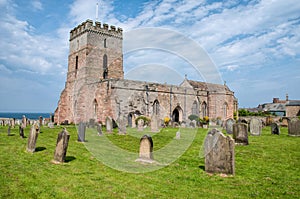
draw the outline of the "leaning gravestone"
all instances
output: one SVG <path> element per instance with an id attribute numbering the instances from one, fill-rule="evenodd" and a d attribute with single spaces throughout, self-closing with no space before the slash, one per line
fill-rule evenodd
<path id="1" fill-rule="evenodd" d="M 288 127 L 288 135 L 291 136 L 300 136 L 300 120 L 297 118 L 291 118 L 293 119 L 289 120 Z"/>
<path id="2" fill-rule="evenodd" d="M 118 120 L 118 133 L 121 135 L 125 135 L 126 133 L 126 124 L 127 120 L 125 116 L 121 115 Z"/>
<path id="3" fill-rule="evenodd" d="M 29 152 L 33 153 L 35 150 L 36 143 L 40 129 L 39 130 L 39 126 L 36 122 L 36 124 L 34 124 L 31 128 L 28 138 L 27 149 L 26 147 L 27 152 Z"/>
<path id="4" fill-rule="evenodd" d="M 111 118 L 110 117 L 106 117 L 106 123 L 105 121 L 106 128 L 106 132 L 111 133 L 112 131 L 113 123 Z"/>
<path id="5" fill-rule="evenodd" d="M 85 136 L 86 128 L 86 124 L 84 122 L 80 122 L 78 126 L 78 142 L 85 142 Z"/>
<path id="6" fill-rule="evenodd" d="M 279 135 L 280 133 L 280 128 L 278 124 L 276 123 L 272 123 L 271 126 L 271 134 Z"/>
<path id="7" fill-rule="evenodd" d="M 239 123 L 237 124 L 233 124 L 233 139 L 234 139 L 236 144 L 243 145 L 247 145 L 249 144 L 248 139 L 248 128 L 247 124 L 243 123 Z"/>
<path id="8" fill-rule="evenodd" d="M 21 138 L 22 138 L 26 137 L 24 135 L 24 128 L 22 124 L 20 127 L 19 125 L 19 133 Z"/>
<path id="9" fill-rule="evenodd" d="M 153 155 L 153 143 L 152 139 L 150 135 L 145 135 L 140 139 L 140 143 L 139 158 L 135 161 L 141 162 L 152 163 L 154 162 Z"/>
<path id="10" fill-rule="evenodd" d="M 53 163 L 57 164 L 58 163 L 63 163 L 65 160 L 66 155 L 68 146 L 69 138 L 70 138 L 70 134 L 65 129 L 60 133 L 58 135 L 56 146 L 56 148 L 55 150 Z"/>
<path id="11" fill-rule="evenodd" d="M 225 137 L 220 131 L 216 129 L 212 129 L 207 135 L 204 142 L 205 164 L 205 171 L 209 173 L 217 173 L 230 174 L 234 175 L 235 173 L 235 155 L 234 150 L 235 146 L 234 141 L 230 136 Z"/>
<path id="12" fill-rule="evenodd" d="M 159 132 L 159 126 L 160 120 L 158 116 L 154 114 L 153 116 L 152 114 L 151 121 L 151 132 Z"/>
<path id="13" fill-rule="evenodd" d="M 137 121 L 138 125 L 138 131 L 143 131 L 144 129 L 144 120 L 142 119 L 140 119 Z"/>
<path id="14" fill-rule="evenodd" d="M 261 135 L 262 125 L 261 120 L 260 120 L 256 118 L 252 118 L 250 121 L 250 134 L 256 136 L 257 136 Z"/>
<path id="15" fill-rule="evenodd" d="M 100 124 L 96 124 L 97 128 L 98 135 L 101 136 L 103 135 L 102 130 L 102 125 Z"/>
<path id="16" fill-rule="evenodd" d="M 227 134 L 232 134 L 233 132 L 233 124 L 236 122 L 231 118 L 230 118 L 226 120 L 225 125 L 226 130 Z"/>

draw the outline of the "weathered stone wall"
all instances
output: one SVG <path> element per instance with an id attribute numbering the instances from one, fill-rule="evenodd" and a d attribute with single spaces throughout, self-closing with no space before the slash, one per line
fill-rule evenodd
<path id="1" fill-rule="evenodd" d="M 227 86 L 200 82 L 191 81 L 187 79 L 179 86 L 138 81 L 124 80 L 122 49 L 122 30 L 105 24 L 102 26 L 97 21 L 94 26 L 92 21 L 86 21 L 72 30 L 70 34 L 70 49 L 68 67 L 67 80 L 59 101 L 58 106 L 55 112 L 55 122 L 60 123 L 66 120 L 77 123 L 82 122 L 87 122 L 90 118 L 104 123 L 106 117 L 109 116 L 116 120 L 121 116 L 131 116 L 133 120 L 136 116 L 140 114 L 151 117 L 154 112 L 154 107 L 155 103 L 159 102 L 159 111 L 157 114 L 160 119 L 167 117 L 174 117 L 174 112 L 178 113 L 177 118 L 179 122 L 186 121 L 189 115 L 193 114 L 197 108 L 196 115 L 201 116 L 208 116 L 211 118 L 215 118 L 219 117 L 223 119 L 233 118 L 234 106 L 235 100 L 233 92 L 229 90 Z M 105 70 L 104 63 L 104 55 L 107 55 L 107 70 Z M 202 105 L 206 104 L 205 111 Z"/>
<path id="2" fill-rule="evenodd" d="M 300 106 L 286 106 L 286 117 L 291 117 L 300 116 Z"/>

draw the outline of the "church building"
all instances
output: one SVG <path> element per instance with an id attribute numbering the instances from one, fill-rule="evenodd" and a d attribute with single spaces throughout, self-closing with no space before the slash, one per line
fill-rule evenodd
<path id="1" fill-rule="evenodd" d="M 66 122 L 71 123 L 87 122 L 91 119 L 104 124 L 107 116 L 117 121 L 121 118 L 126 118 L 127 126 L 132 126 L 138 116 L 142 115 L 150 118 L 154 116 L 162 120 L 167 116 L 174 122 L 181 123 L 187 121 L 190 115 L 195 115 L 201 118 L 207 116 L 211 119 L 222 119 L 233 118 L 235 110 L 237 112 L 237 100 L 232 92 L 226 85 L 222 85 L 196 81 L 186 79 L 179 85 L 172 85 L 124 79 L 122 45 L 123 37 L 123 33 L 121 28 L 87 20 L 75 28 L 70 33 L 70 43 L 67 78 L 64 89 L 61 94 L 55 114 L 54 119 L 57 124 Z"/>

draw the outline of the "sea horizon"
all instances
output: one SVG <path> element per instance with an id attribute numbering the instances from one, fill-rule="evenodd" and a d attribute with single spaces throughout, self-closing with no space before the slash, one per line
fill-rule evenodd
<path id="1" fill-rule="evenodd" d="M 40 115 L 41 116 L 44 118 L 50 118 L 50 115 L 52 115 L 55 113 L 45 112 L 0 112 L 0 118 L 9 118 L 22 119 L 22 118 L 24 114 L 26 118 L 31 119 L 39 119 Z"/>

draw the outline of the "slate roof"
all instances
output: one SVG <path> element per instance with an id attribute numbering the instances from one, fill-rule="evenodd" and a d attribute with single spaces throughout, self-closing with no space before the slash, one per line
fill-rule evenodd
<path id="1" fill-rule="evenodd" d="M 285 109 L 285 104 L 279 103 L 270 103 L 268 104 L 264 104 L 263 107 L 263 111 L 267 111 L 278 112 L 285 112 L 286 108 Z"/>
<path id="2" fill-rule="evenodd" d="M 287 102 L 286 106 L 300 106 L 300 100 L 291 100 Z"/>
<path id="3" fill-rule="evenodd" d="M 226 91 L 230 91 L 230 89 L 225 85 L 217 84 L 202 82 L 195 81 L 191 80 L 187 80 L 191 86 L 195 89 L 203 90 L 216 91 L 224 91 L 224 88 Z"/>

